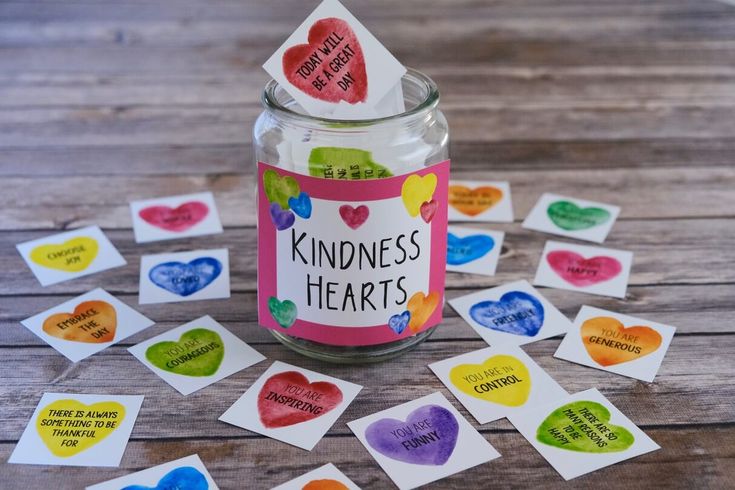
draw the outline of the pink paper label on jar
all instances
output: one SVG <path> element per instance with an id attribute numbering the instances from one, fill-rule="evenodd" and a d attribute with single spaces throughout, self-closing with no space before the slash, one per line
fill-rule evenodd
<path id="1" fill-rule="evenodd" d="M 258 162 L 258 312 L 260 325 L 289 335 L 332 345 L 356 346 L 386 343 L 409 337 L 438 324 L 442 320 L 447 244 L 447 198 L 449 164 L 449 160 L 405 175 L 369 180 L 348 180 L 320 178 L 294 173 L 262 162 Z"/>

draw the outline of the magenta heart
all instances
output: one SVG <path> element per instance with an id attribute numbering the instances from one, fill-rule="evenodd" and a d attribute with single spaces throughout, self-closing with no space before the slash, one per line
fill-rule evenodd
<path id="1" fill-rule="evenodd" d="M 593 285 L 616 277 L 622 271 L 622 266 L 618 260 L 612 257 L 606 256 L 597 256 L 587 259 L 575 252 L 563 250 L 557 250 L 547 254 L 546 259 L 550 266 L 560 277 L 574 286 L 583 287 Z"/>
<path id="2" fill-rule="evenodd" d="M 442 465 L 448 461 L 456 445 L 459 430 L 458 421 L 450 411 L 443 407 L 436 405 L 425 405 L 411 412 L 405 422 L 391 418 L 386 418 L 375 421 L 366 428 L 365 437 L 371 447 L 382 454 L 392 459 L 413 464 L 430 465 Z"/>
<path id="3" fill-rule="evenodd" d="M 175 208 L 167 206 L 151 206 L 141 209 L 138 214 L 141 218 L 152 225 L 168 231 L 179 232 L 185 231 L 203 220 L 209 214 L 209 209 L 205 203 L 198 201 L 191 201 L 182 204 Z"/>
<path id="4" fill-rule="evenodd" d="M 340 206 L 339 213 L 342 219 L 350 228 L 355 229 L 359 228 L 368 218 L 369 214 L 369 208 L 365 205 L 361 205 L 355 208 L 347 204 Z"/>
<path id="5" fill-rule="evenodd" d="M 420 205 L 420 213 L 424 222 L 428 223 L 432 220 L 436 212 L 438 204 L 434 199 L 431 200 Z"/>

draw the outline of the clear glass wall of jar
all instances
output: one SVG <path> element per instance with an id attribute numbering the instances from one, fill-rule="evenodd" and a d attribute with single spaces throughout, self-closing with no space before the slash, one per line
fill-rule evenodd
<path id="1" fill-rule="evenodd" d="M 366 120 L 338 120 L 315 117 L 306 114 L 288 93 L 273 80 L 266 85 L 262 98 L 264 109 L 255 123 L 253 135 L 255 162 L 263 162 L 288 171 L 309 175 L 310 159 L 315 149 L 356 149 L 370 152 L 374 161 L 388 168 L 391 175 L 401 175 L 448 160 L 449 131 L 445 117 L 438 108 L 439 94 L 435 83 L 427 76 L 410 68 L 401 80 L 406 110 L 393 116 Z M 336 346 L 295 337 L 285 332 L 270 330 L 276 338 L 290 348 L 305 355 L 333 362 L 359 363 L 379 361 L 394 357 L 410 349 L 428 337 L 436 326 L 409 337 L 384 344 L 361 346 Z"/>

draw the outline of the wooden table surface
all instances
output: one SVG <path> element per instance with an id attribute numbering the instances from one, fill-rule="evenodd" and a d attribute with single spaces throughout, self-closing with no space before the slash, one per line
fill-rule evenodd
<path id="1" fill-rule="evenodd" d="M 549 289 L 543 293 L 571 319 L 583 303 L 676 326 L 678 331 L 654 383 L 649 384 L 552 358 L 559 338 L 532 343 L 524 349 L 570 393 L 595 387 L 663 447 L 657 451 L 566 483 L 505 419 L 479 427 L 425 366 L 430 363 L 486 345 L 448 306 L 443 324 L 431 339 L 403 358 L 373 366 L 335 366 L 303 358 L 280 345 L 256 324 L 253 185 L 250 135 L 266 76 L 260 65 L 317 4 L 313 1 L 159 0 L 3 0 L 0 4 L 0 196 L 0 358 L 0 487 L 16 489 L 79 488 L 197 452 L 222 489 L 268 488 L 331 461 L 363 488 L 391 488 L 389 480 L 344 423 L 438 390 L 446 394 L 502 454 L 501 458 L 433 484 L 432 488 L 544 487 L 619 488 L 735 488 L 735 162 L 735 6 L 704 0 L 562 0 L 401 0 L 349 1 L 345 3 L 402 62 L 432 75 L 443 92 L 441 106 L 451 123 L 453 178 L 507 180 L 512 184 L 516 223 L 491 227 L 506 232 L 505 248 L 495 277 L 448 273 L 448 298 L 521 278 L 532 279 L 547 235 L 521 229 L 520 223 L 540 194 L 547 191 L 618 204 L 623 212 L 604 245 L 635 252 L 627 298 L 619 300 Z M 119 468 L 80 468 L 5 464 L 42 394 L 46 392 L 144 394 L 146 398 Z M 364 390 L 311 453 L 216 420 L 275 359 L 366 385 Z M 128 353 L 127 347 L 208 313 L 268 357 L 267 361 L 183 398 Z M 153 327 L 74 365 L 24 328 L 19 321 L 96 287 L 103 287 L 157 322 Z M 229 300 L 137 306 L 139 259 L 142 254 L 228 246 L 234 292 Z M 129 265 L 43 289 L 13 247 L 20 242 L 89 224 L 101 225 Z M 214 192 L 226 230 L 220 235 L 143 245 L 134 244 L 128 205 L 130 200 L 206 190 Z"/>

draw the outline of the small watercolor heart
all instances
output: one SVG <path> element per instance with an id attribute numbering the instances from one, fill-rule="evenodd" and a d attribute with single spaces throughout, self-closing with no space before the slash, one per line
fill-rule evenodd
<path id="1" fill-rule="evenodd" d="M 405 330 L 409 323 L 411 316 L 410 311 L 405 311 L 402 313 L 391 316 L 388 322 L 389 327 L 397 334 L 399 335 Z"/>
<path id="2" fill-rule="evenodd" d="M 391 418 L 380 419 L 370 424 L 365 431 L 365 438 L 371 447 L 388 458 L 403 462 L 424 465 L 440 466 L 447 462 L 453 452 L 457 442 L 459 427 L 458 421 L 452 413 L 444 407 L 436 405 L 425 405 L 411 412 L 405 421 Z"/>
<path id="3" fill-rule="evenodd" d="M 211 376 L 217 372 L 224 357 L 225 347 L 218 332 L 203 328 L 196 328 L 183 333 L 177 341 L 164 341 L 156 343 L 148 347 L 145 354 L 147 360 L 160 369 L 176 374 L 195 377 Z"/>
<path id="4" fill-rule="evenodd" d="M 521 336 L 534 337 L 544 324 L 544 306 L 533 296 L 521 291 L 511 291 L 502 295 L 498 301 L 484 301 L 476 303 L 471 307 L 469 312 L 472 319 L 482 326 L 489 329 Z"/>
<path id="5" fill-rule="evenodd" d="M 310 383 L 304 375 L 296 371 L 288 371 L 271 376 L 265 383 L 259 392 L 257 406 L 260 420 L 266 428 L 276 428 L 289 426 L 311 420 L 326 414 L 342 403 L 343 395 L 339 387 L 333 383 L 325 381 Z"/>
<path id="6" fill-rule="evenodd" d="M 422 218 L 426 223 L 430 223 L 434 216 L 436 212 L 438 207 L 438 203 L 433 199 L 429 201 L 422 203 L 420 207 L 420 213 Z"/>
<path id="7" fill-rule="evenodd" d="M 174 294 L 184 297 L 190 296 L 206 287 L 218 277 L 222 271 L 222 265 L 220 261 L 212 257 L 202 257 L 193 260 L 188 263 L 174 262 L 168 262 L 157 265 L 150 270 L 149 278 L 153 284 Z"/>
<path id="8" fill-rule="evenodd" d="M 586 259 L 581 255 L 571 251 L 563 250 L 557 250 L 547 254 L 546 259 L 551 268 L 563 279 L 567 282 L 578 287 L 585 287 L 609 280 L 619 275 L 622 270 L 622 266 L 618 260 L 612 257 L 606 256 L 598 256 Z"/>
<path id="9" fill-rule="evenodd" d="M 484 256 L 493 249 L 495 243 L 492 237 L 485 235 L 472 235 L 460 238 L 452 233 L 448 233 L 447 248 L 447 263 L 451 265 L 462 265 L 478 259 Z"/>
<path id="10" fill-rule="evenodd" d="M 291 327 L 297 318 L 297 307 L 292 301 L 288 300 L 280 301 L 275 297 L 270 297 L 268 300 L 268 307 L 272 316 L 281 327 L 286 328 Z"/>
<path id="11" fill-rule="evenodd" d="M 301 192 L 298 197 L 291 197 L 288 199 L 288 203 L 292 211 L 297 215 L 303 219 L 308 219 L 311 217 L 312 209 L 312 205 L 311 200 L 308 194 L 304 192 Z"/>
<path id="12" fill-rule="evenodd" d="M 40 245 L 31 250 L 30 257 L 33 262 L 42 266 L 67 272 L 79 272 L 84 270 L 93 262 L 97 255 L 99 248 L 98 242 L 94 238 L 81 236 L 70 239 L 61 244 L 54 244 Z"/>
<path id="13" fill-rule="evenodd" d="M 522 361 L 513 356 L 507 355 L 497 355 L 489 358 L 481 364 L 460 364 L 451 369 L 449 376 L 451 383 L 466 394 L 482 400 L 506 406 L 516 407 L 524 405 L 528 399 L 531 389 L 530 373 Z"/>
<path id="14" fill-rule="evenodd" d="M 342 19 L 334 17 L 317 20 L 309 30 L 307 39 L 308 43 L 292 46 L 285 51 L 282 58 L 282 67 L 288 81 L 297 88 L 309 96 L 319 100 L 335 103 L 344 100 L 351 104 L 365 101 L 368 93 L 368 80 L 364 57 L 359 40 L 348 23 Z M 330 69 L 333 80 L 326 78 L 322 75 L 325 70 L 318 65 L 336 57 L 343 63 L 337 75 Z"/>
<path id="15" fill-rule="evenodd" d="M 648 326 L 637 326 L 625 327 L 617 318 L 607 317 L 594 317 L 583 322 L 581 329 L 581 335 L 583 343 L 590 357 L 601 366 L 609 366 L 631 361 L 655 352 L 661 346 L 662 338 L 658 331 Z"/>
<path id="16" fill-rule="evenodd" d="M 161 478 L 155 487 L 151 487 L 139 485 L 128 485 L 120 490 L 209 490 L 209 485 L 205 476 L 199 471 L 193 467 L 186 466 L 177 468 L 169 472 Z"/>
<path id="17" fill-rule="evenodd" d="M 186 231 L 206 218 L 209 212 L 209 208 L 205 203 L 198 201 L 191 201 L 182 204 L 175 208 L 164 206 L 152 206 L 141 209 L 138 214 L 143 220 L 152 225 L 165 230 L 175 232 L 179 232 Z"/>
<path id="18" fill-rule="evenodd" d="M 359 228 L 369 217 L 369 208 L 365 205 L 360 205 L 355 208 L 347 204 L 340 206 L 339 213 L 342 219 L 350 228 L 355 229 Z"/>
<path id="19" fill-rule="evenodd" d="M 588 453 L 607 453 L 624 451 L 634 444 L 634 436 L 624 427 L 609 424 L 611 415 L 608 409 L 602 404 L 592 401 L 576 401 L 555 409 L 542 423 L 537 429 L 536 437 L 539 442 L 555 447 L 572 451 Z"/>
<path id="20" fill-rule="evenodd" d="M 412 295 L 407 304 L 407 309 L 410 314 L 410 318 L 408 326 L 413 333 L 417 333 L 422 328 L 439 304 L 440 296 L 439 292 L 430 292 L 427 297 L 423 292 L 419 291 Z"/>
<path id="21" fill-rule="evenodd" d="M 491 208 L 503 199 L 503 191 L 493 186 L 483 186 L 473 189 L 460 185 L 451 185 L 448 189 L 449 194 L 448 203 L 458 211 L 463 214 L 472 217 L 476 216 Z"/>
<path id="22" fill-rule="evenodd" d="M 432 200 L 432 197 L 437 185 L 437 177 L 433 172 L 422 177 L 415 174 L 410 175 L 402 184 L 402 190 L 401 194 L 404 205 L 411 217 L 419 216 L 421 205 Z"/>
<path id="23" fill-rule="evenodd" d="M 274 202 L 275 203 L 271 203 L 269 210 L 271 219 L 277 230 L 281 231 L 285 230 L 289 228 L 294 224 L 295 220 L 294 213 L 290 210 L 283 210 L 279 204 Z"/>
<path id="24" fill-rule="evenodd" d="M 59 313 L 51 315 L 44 320 L 42 328 L 45 333 L 64 340 L 87 343 L 106 343 L 114 340 L 117 323 L 117 314 L 115 308 L 107 302 L 99 300 L 81 302 L 77 305 L 72 313 Z"/>
<path id="25" fill-rule="evenodd" d="M 276 171 L 270 169 L 263 172 L 263 183 L 267 198 L 272 203 L 278 203 L 283 210 L 289 210 L 288 200 L 292 197 L 297 197 L 300 193 L 300 187 L 296 179 L 290 176 L 281 177 Z"/>
<path id="26" fill-rule="evenodd" d="M 321 479 L 319 480 L 313 480 L 304 485 L 301 490 L 349 490 L 349 487 L 342 483 L 336 480 L 330 479 Z"/>
<path id="27" fill-rule="evenodd" d="M 610 217 L 610 213 L 605 209 L 594 207 L 581 208 L 571 202 L 562 200 L 550 204 L 547 209 L 547 214 L 553 223 L 564 230 L 571 231 L 584 230 L 605 223 Z"/>

